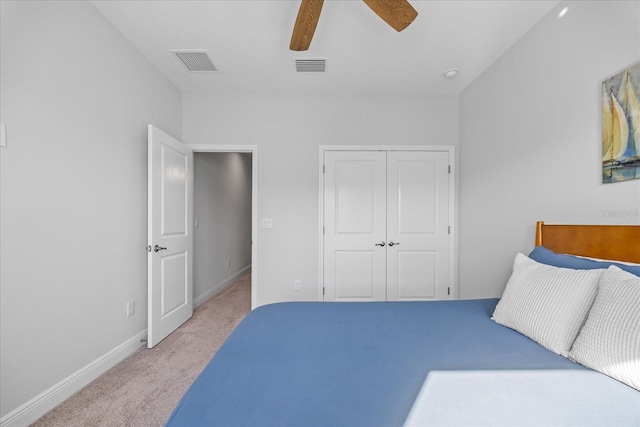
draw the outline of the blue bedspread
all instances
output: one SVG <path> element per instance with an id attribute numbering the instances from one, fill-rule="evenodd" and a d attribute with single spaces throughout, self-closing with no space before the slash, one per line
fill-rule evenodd
<path id="1" fill-rule="evenodd" d="M 566 373 L 591 371 L 545 349 L 521 334 L 497 324 L 490 319 L 497 299 L 460 301 L 356 303 L 279 303 L 257 308 L 243 320 L 183 397 L 168 421 L 167 426 L 401 426 L 406 420 L 428 374 L 455 373 L 456 382 L 445 381 L 448 395 L 455 401 L 455 390 L 459 388 L 460 403 L 447 400 L 453 410 L 465 410 L 465 396 L 471 393 L 482 395 L 484 389 L 468 390 L 471 386 L 482 387 L 476 378 L 478 373 L 493 371 L 507 372 L 549 370 Z M 605 419 L 615 422 L 608 425 L 640 425 L 640 392 L 598 373 L 596 382 L 581 383 L 580 388 L 594 386 L 593 395 L 600 396 L 608 414 L 601 414 Z M 561 413 L 578 410 L 580 405 L 573 407 L 570 395 L 554 409 Z M 482 425 L 481 419 L 472 417 L 469 425 Z M 538 412 L 549 412 L 553 408 L 540 408 Z M 601 392 L 606 384 L 606 396 Z"/>

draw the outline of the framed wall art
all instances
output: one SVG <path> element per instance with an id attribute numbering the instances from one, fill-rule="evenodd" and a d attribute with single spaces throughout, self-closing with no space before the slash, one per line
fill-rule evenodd
<path id="1" fill-rule="evenodd" d="M 602 82 L 602 175 L 603 183 L 610 183 L 636 179 L 640 179 L 640 61 L 626 69 Z"/>

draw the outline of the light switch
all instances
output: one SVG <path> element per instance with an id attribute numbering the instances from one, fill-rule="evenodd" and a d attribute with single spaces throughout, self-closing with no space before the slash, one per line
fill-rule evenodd
<path id="1" fill-rule="evenodd" d="M 0 124 L 0 146 L 3 147 L 7 147 L 6 129 L 6 125 L 2 124 Z"/>
<path id="2" fill-rule="evenodd" d="M 270 229 L 273 228 L 273 223 L 271 218 L 263 218 L 262 221 L 262 228 L 266 229 Z"/>

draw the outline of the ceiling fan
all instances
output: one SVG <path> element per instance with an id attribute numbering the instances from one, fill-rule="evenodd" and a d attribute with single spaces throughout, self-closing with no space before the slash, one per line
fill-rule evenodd
<path id="1" fill-rule="evenodd" d="M 297 51 L 303 51 L 308 50 L 314 33 L 316 28 L 324 0 L 302 0 L 298 13 L 291 39 L 290 46 L 290 50 Z M 416 10 L 409 4 L 407 0 L 363 0 L 378 16 L 398 32 L 401 31 L 411 24 L 418 14 Z"/>

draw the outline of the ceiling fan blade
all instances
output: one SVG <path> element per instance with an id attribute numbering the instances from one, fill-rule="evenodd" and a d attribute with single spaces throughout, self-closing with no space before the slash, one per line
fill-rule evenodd
<path id="1" fill-rule="evenodd" d="M 412 23 L 419 13 L 409 4 L 407 0 L 363 0 L 377 15 L 398 32 L 402 31 Z"/>
<path id="2" fill-rule="evenodd" d="M 302 0 L 296 20 L 290 43 L 290 50 L 297 51 L 303 51 L 308 50 L 316 28 L 322 8 L 324 0 Z"/>

